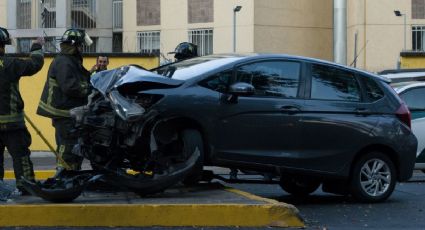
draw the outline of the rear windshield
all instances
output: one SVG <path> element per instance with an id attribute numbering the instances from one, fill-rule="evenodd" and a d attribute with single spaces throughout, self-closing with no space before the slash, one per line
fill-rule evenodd
<path id="1" fill-rule="evenodd" d="M 175 63 L 167 65 L 162 66 L 158 68 L 152 70 L 152 72 L 174 79 L 182 80 L 186 80 L 203 74 L 213 69 L 218 68 L 227 64 L 235 61 L 241 59 L 241 57 L 234 57 L 212 56 L 202 57 L 190 59 Z"/>

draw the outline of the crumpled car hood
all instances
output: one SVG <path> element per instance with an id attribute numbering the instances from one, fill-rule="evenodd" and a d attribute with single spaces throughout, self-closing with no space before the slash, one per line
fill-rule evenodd
<path id="1" fill-rule="evenodd" d="M 127 94 L 131 94 L 136 93 L 140 91 L 152 89 L 157 89 L 174 88 L 182 85 L 185 81 L 172 79 L 142 69 L 135 66 L 123 66 L 123 67 L 110 70 L 103 71 L 96 74 L 91 77 L 91 83 L 96 90 L 100 91 L 104 95 L 110 91 L 115 88 L 121 93 Z"/>

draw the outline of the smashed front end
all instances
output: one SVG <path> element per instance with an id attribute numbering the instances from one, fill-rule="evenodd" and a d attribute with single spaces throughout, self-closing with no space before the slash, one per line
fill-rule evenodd
<path id="1" fill-rule="evenodd" d="M 149 89 L 161 89 L 165 90 L 180 86 L 183 81 L 175 80 L 158 75 L 135 66 L 126 66 L 112 70 L 100 72 L 91 78 L 93 89 L 87 105 L 73 109 L 71 115 L 75 121 L 75 128 L 79 136 L 78 144 L 74 148 L 73 153 L 82 156 L 90 161 L 93 170 L 71 171 L 66 170 L 43 182 L 35 182 L 25 181 L 24 186 L 30 192 L 46 200 L 54 202 L 66 202 L 71 201 L 78 197 L 87 186 L 100 182 L 115 187 L 125 188 L 144 195 L 159 192 L 181 181 L 193 167 L 199 157 L 199 151 L 194 151 L 189 155 L 181 153 L 181 142 L 177 132 L 165 141 L 159 141 L 155 134 L 155 129 L 162 120 L 161 116 L 154 106 L 164 96 L 145 93 Z"/>

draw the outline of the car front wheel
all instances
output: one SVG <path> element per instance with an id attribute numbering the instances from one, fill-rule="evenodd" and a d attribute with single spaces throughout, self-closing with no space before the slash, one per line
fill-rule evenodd
<path id="1" fill-rule="evenodd" d="M 362 202 L 380 202 L 386 200 L 391 195 L 394 190 L 396 182 L 396 171 L 393 163 L 385 154 L 378 152 L 372 152 L 361 157 L 355 164 L 352 173 L 350 185 L 350 190 L 353 197 Z"/>
<path id="2" fill-rule="evenodd" d="M 194 151 L 199 151 L 199 157 L 194 166 L 182 182 L 187 186 L 195 185 L 201 180 L 202 176 L 203 169 L 204 153 L 203 142 L 202 137 L 199 131 L 192 129 L 188 129 L 181 132 L 181 137 L 183 144 L 183 155 L 190 156 Z"/>

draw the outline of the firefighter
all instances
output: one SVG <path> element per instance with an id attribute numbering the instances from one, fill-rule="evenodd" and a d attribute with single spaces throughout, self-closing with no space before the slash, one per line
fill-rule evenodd
<path id="1" fill-rule="evenodd" d="M 80 29 L 69 29 L 62 35 L 60 46 L 61 52 L 54 60 L 49 68 L 48 74 L 37 110 L 37 114 L 47 117 L 52 118 L 52 124 L 55 129 L 55 133 L 57 148 L 57 152 L 72 170 L 80 170 L 83 158 L 72 153 L 73 146 L 77 144 L 78 138 L 72 131 L 74 127 L 74 123 L 70 115 L 70 109 L 87 104 L 88 95 L 90 90 L 89 86 L 90 72 L 84 68 L 82 54 L 83 45 L 91 45 L 92 41 L 85 31 Z M 64 166 L 57 159 L 57 177 L 64 168 Z"/>
<path id="2" fill-rule="evenodd" d="M 29 147 L 31 143 L 31 136 L 27 129 L 24 119 L 24 104 L 19 91 L 19 81 L 22 76 L 30 76 L 36 74 L 43 67 L 44 61 L 44 56 L 42 51 L 43 39 L 39 39 L 31 45 L 30 59 L 21 59 L 5 56 L 5 45 L 11 45 L 11 40 L 7 29 L 0 27 L 0 143 L 3 151 L 5 146 L 12 157 L 17 189 L 24 195 L 30 194 L 22 187 L 22 178 L 32 181 L 34 181 L 34 176 L 33 165 L 31 160 Z M 1 168 L 3 170 L 3 163 Z"/>

